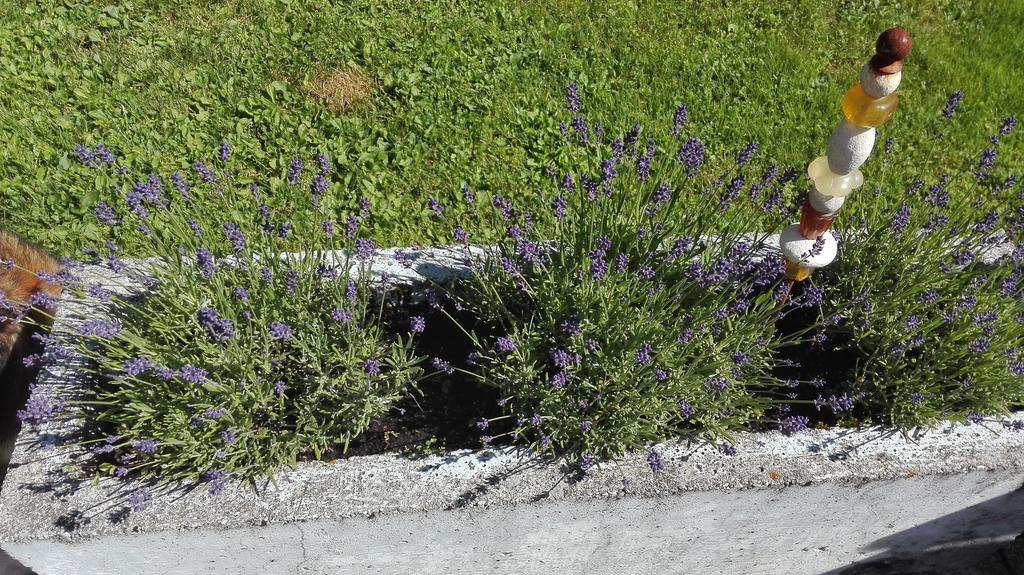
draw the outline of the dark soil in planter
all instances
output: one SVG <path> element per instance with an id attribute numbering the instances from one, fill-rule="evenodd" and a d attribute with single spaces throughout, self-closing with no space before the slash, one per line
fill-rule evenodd
<path id="1" fill-rule="evenodd" d="M 772 372 L 777 379 L 800 381 L 799 385 L 790 389 L 790 394 L 796 394 L 787 415 L 806 416 L 811 427 L 826 425 L 835 426 L 839 419 L 827 408 L 819 409 L 810 402 L 821 396 L 840 395 L 844 392 L 850 392 L 849 385 L 860 357 L 857 351 L 848 347 L 851 340 L 844 334 L 828 331 L 826 340 L 821 343 L 809 344 L 782 348 L 779 364 Z M 791 336 L 818 321 L 818 311 L 814 308 L 790 308 L 775 324 L 780 337 Z M 806 286 L 795 286 L 792 295 L 797 297 Z M 810 338 L 805 334 L 805 341 Z"/>
<path id="2" fill-rule="evenodd" d="M 438 374 L 421 382 L 419 392 L 399 402 L 388 416 L 372 422 L 369 429 L 350 445 L 346 456 L 398 452 L 411 454 L 480 448 L 482 435 L 499 435 L 512 429 L 504 420 L 495 421 L 484 433 L 476 425 L 479 419 L 501 416 L 498 390 L 456 370 L 452 375 Z M 426 331 L 417 337 L 417 354 L 426 356 L 425 369 L 429 372 L 434 371 L 429 360 L 439 357 L 449 361 L 455 369 L 472 369 L 467 360 L 473 348 L 467 336 L 445 315 L 426 304 L 413 304 L 394 308 L 390 318 L 395 326 L 407 326 L 410 317 L 423 316 L 426 320 Z M 481 335 L 487 335 L 487 326 L 477 323 L 468 312 L 452 312 L 459 324 Z"/>

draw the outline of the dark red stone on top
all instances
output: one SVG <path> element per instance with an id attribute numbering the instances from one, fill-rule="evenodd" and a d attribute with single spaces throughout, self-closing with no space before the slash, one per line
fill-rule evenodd
<path id="1" fill-rule="evenodd" d="M 905 30 L 896 26 L 885 31 L 879 36 L 876 42 L 876 54 L 892 60 L 901 60 L 906 58 L 911 52 L 913 43 L 910 34 Z"/>
<path id="2" fill-rule="evenodd" d="M 911 37 L 907 31 L 898 27 L 885 30 L 876 41 L 876 53 L 870 61 L 870 66 L 875 70 L 883 74 L 894 74 L 900 71 L 902 67 L 901 61 L 909 55 L 912 49 L 913 42 Z"/>

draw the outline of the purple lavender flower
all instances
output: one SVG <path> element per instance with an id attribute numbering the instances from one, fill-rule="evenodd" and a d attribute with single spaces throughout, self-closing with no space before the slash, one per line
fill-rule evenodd
<path id="1" fill-rule="evenodd" d="M 178 377 L 184 381 L 195 384 L 202 384 L 205 380 L 207 375 L 205 370 L 191 365 L 184 365 L 178 369 Z"/>
<path id="2" fill-rule="evenodd" d="M 321 152 L 316 155 L 316 161 L 317 169 L 319 169 L 321 175 L 325 176 L 331 173 L 331 159 L 327 157 L 327 154 Z"/>
<path id="3" fill-rule="evenodd" d="M 95 155 L 88 147 L 80 143 L 73 147 L 74 152 L 83 166 L 90 167 L 95 167 Z"/>
<path id="4" fill-rule="evenodd" d="M 222 493 L 226 488 L 229 478 L 227 474 L 219 470 L 212 470 L 205 473 L 205 477 L 210 483 L 208 489 L 209 495 L 216 496 Z"/>
<path id="5" fill-rule="evenodd" d="M 1012 115 L 1004 119 L 1000 127 L 999 133 L 999 137 L 1005 137 L 1011 134 L 1018 122 L 1016 116 Z M 96 151 L 99 152 L 99 146 Z"/>
<path id="6" fill-rule="evenodd" d="M 181 196 L 187 203 L 191 204 L 193 200 L 189 192 L 189 185 L 183 176 L 179 172 L 175 172 L 170 175 L 170 180 Z"/>
<path id="7" fill-rule="evenodd" d="M 561 332 L 571 336 L 582 334 L 581 322 L 578 317 L 574 316 L 562 321 L 559 326 Z"/>
<path id="8" fill-rule="evenodd" d="M 576 187 L 575 182 L 571 173 L 566 173 L 563 177 L 561 185 L 562 190 L 565 195 L 572 195 L 575 191 Z"/>
<path id="9" fill-rule="evenodd" d="M 136 377 L 152 369 L 155 365 L 151 359 L 144 356 L 131 359 L 124 362 L 122 369 L 123 374 L 128 377 Z"/>
<path id="10" fill-rule="evenodd" d="M 83 322 L 79 328 L 79 333 L 86 336 L 97 337 L 105 339 L 113 339 L 120 333 L 121 327 L 117 324 L 109 321 L 98 319 L 91 319 Z"/>
<path id="11" fill-rule="evenodd" d="M 990 339 L 983 337 L 974 339 L 968 347 L 968 351 L 978 354 L 983 353 L 988 350 L 990 343 Z"/>
<path id="12" fill-rule="evenodd" d="M 644 154 L 639 156 L 636 161 L 636 169 L 639 181 L 645 183 L 650 180 L 652 157 L 651 155 Z"/>
<path id="13" fill-rule="evenodd" d="M 995 147 L 990 147 L 983 151 L 979 161 L 979 170 L 976 174 L 978 180 L 982 181 L 988 176 L 989 172 L 993 167 L 995 163 L 997 155 L 997 151 Z"/>
<path id="14" fill-rule="evenodd" d="M 511 338 L 505 337 L 498 337 L 495 344 L 495 348 L 500 352 L 507 353 L 514 351 L 516 348 L 516 344 Z"/>
<path id="15" fill-rule="evenodd" d="M 664 463 L 659 453 L 653 448 L 648 450 L 647 458 L 647 462 L 653 473 L 657 473 L 664 470 Z"/>
<path id="16" fill-rule="evenodd" d="M 602 258 L 592 259 L 591 266 L 591 274 L 594 281 L 600 281 L 604 279 L 607 273 L 609 265 L 605 259 Z"/>
<path id="17" fill-rule="evenodd" d="M 642 343 L 635 353 L 635 360 L 638 366 L 647 366 L 653 361 L 652 356 L 653 348 L 650 343 Z"/>
<path id="18" fill-rule="evenodd" d="M 268 326 L 268 330 L 271 337 L 276 340 L 290 340 L 293 336 L 293 328 L 286 324 L 279 322 L 273 322 Z"/>
<path id="19" fill-rule="evenodd" d="M 984 216 L 982 220 L 975 225 L 974 229 L 977 234 L 988 234 L 992 232 L 998 222 L 1000 217 L 997 212 L 990 212 Z"/>
<path id="20" fill-rule="evenodd" d="M 422 333 L 425 331 L 426 325 L 425 319 L 421 316 L 415 316 L 410 319 L 410 329 L 412 333 Z"/>
<path id="21" fill-rule="evenodd" d="M 457 227 L 452 230 L 452 235 L 454 240 L 460 243 L 464 244 L 468 243 L 468 233 L 462 227 Z"/>
<path id="22" fill-rule="evenodd" d="M 300 184 L 303 168 L 303 161 L 298 157 L 293 157 L 289 164 L 288 177 L 289 184 L 296 185 Z"/>
<path id="23" fill-rule="evenodd" d="M 369 239 L 357 239 L 355 243 L 356 245 L 356 256 L 358 259 L 365 260 L 373 257 L 377 247 L 374 241 Z"/>
<path id="24" fill-rule="evenodd" d="M 897 211 L 892 220 L 892 230 L 897 235 L 902 235 L 908 225 L 910 212 L 908 205 L 904 202 Z"/>
<path id="25" fill-rule="evenodd" d="M 783 433 L 788 434 L 796 433 L 808 429 L 809 418 L 804 416 L 788 416 L 779 421 L 779 428 Z"/>
<path id="26" fill-rule="evenodd" d="M 193 167 L 196 172 L 205 183 L 210 184 L 214 182 L 216 178 L 214 172 L 204 163 L 200 161 L 195 163 Z"/>
<path id="27" fill-rule="evenodd" d="M 288 270 L 285 274 L 285 287 L 287 295 L 293 295 L 297 292 L 299 285 L 299 274 L 294 270 Z"/>
<path id="28" fill-rule="evenodd" d="M 220 159 L 222 163 L 226 163 L 229 159 L 231 155 L 232 151 L 231 147 L 227 142 L 222 142 L 219 146 L 218 150 L 218 154 Z"/>
<path id="29" fill-rule="evenodd" d="M 364 372 L 369 376 L 374 377 L 380 375 L 381 371 L 381 362 L 376 359 L 369 359 L 364 362 Z"/>
<path id="30" fill-rule="evenodd" d="M 116 163 L 116 155 L 111 151 L 102 143 L 99 143 L 94 150 L 95 155 L 95 159 L 97 162 L 97 168 L 101 165 L 111 166 Z"/>
<path id="31" fill-rule="evenodd" d="M 352 312 L 346 309 L 340 308 L 334 308 L 330 313 L 331 318 L 335 321 L 341 324 L 345 324 L 353 320 L 354 316 Z"/>
<path id="32" fill-rule="evenodd" d="M 157 442 L 152 439 L 146 439 L 133 442 L 133 448 L 137 451 L 141 453 L 148 453 L 150 454 L 155 452 L 157 447 Z"/>
<path id="33" fill-rule="evenodd" d="M 224 445 L 230 445 L 234 443 L 237 439 L 237 431 L 233 428 L 229 428 L 221 433 L 221 437 Z"/>
<path id="34" fill-rule="evenodd" d="M 719 450 L 726 456 L 737 456 L 738 452 L 735 446 L 727 443 L 724 443 L 719 446 Z"/>
<path id="35" fill-rule="evenodd" d="M 214 270 L 216 269 L 213 262 L 213 255 L 205 248 L 196 249 L 196 265 L 199 266 L 199 269 L 207 279 L 210 279 L 213 275 Z"/>
<path id="36" fill-rule="evenodd" d="M 331 183 L 329 181 L 324 175 L 318 174 L 311 180 L 310 187 L 313 205 L 319 207 L 321 199 L 329 188 Z"/>
<path id="37" fill-rule="evenodd" d="M 663 205 L 669 201 L 671 197 L 671 189 L 669 185 L 665 184 L 661 184 L 652 194 L 650 202 L 657 207 Z"/>
<path id="38" fill-rule="evenodd" d="M 565 199 L 560 195 L 554 197 L 552 201 L 552 209 L 557 219 L 561 220 L 565 217 L 567 205 Z"/>
<path id="39" fill-rule="evenodd" d="M 720 208 L 724 210 L 730 206 L 740 194 L 745 183 L 745 179 L 741 176 L 737 176 L 730 181 L 723 196 L 720 201 Z"/>
<path id="40" fill-rule="evenodd" d="M 624 273 L 627 271 L 629 264 L 629 256 L 625 253 L 619 253 L 616 259 L 616 269 L 617 273 Z"/>
<path id="41" fill-rule="evenodd" d="M 217 310 L 209 307 L 204 307 L 199 310 L 197 314 L 198 323 L 212 340 L 216 342 L 222 342 L 230 340 L 234 338 L 236 334 L 235 326 L 232 320 L 219 318 Z"/>
<path id="42" fill-rule="evenodd" d="M 236 223 L 232 221 L 228 221 L 223 224 L 223 229 L 226 237 L 233 247 L 236 252 L 242 252 L 245 250 L 247 243 L 245 236 L 238 227 Z"/>
<path id="43" fill-rule="evenodd" d="M 695 137 L 691 137 L 681 147 L 676 160 L 685 167 L 689 178 L 693 178 L 704 162 L 705 154 L 705 148 L 701 141 Z"/>
<path id="44" fill-rule="evenodd" d="M 114 294 L 111 291 L 99 284 L 90 284 L 86 291 L 89 296 L 101 302 L 108 302 Z"/>
<path id="45" fill-rule="evenodd" d="M 585 432 L 589 432 L 591 431 L 593 427 L 591 422 L 589 421 L 584 420 L 579 423 L 581 431 Z"/>
<path id="46" fill-rule="evenodd" d="M 61 412 L 64 410 L 64 400 L 60 398 L 53 399 L 45 396 L 35 391 L 34 385 L 29 387 L 30 396 L 24 407 L 16 412 L 16 416 L 22 423 L 31 424 L 40 424 L 49 420 L 52 416 Z"/>
<path id="47" fill-rule="evenodd" d="M 964 98 L 964 92 L 960 91 L 956 91 L 951 93 L 945 105 L 943 112 L 943 116 L 947 119 L 951 119 Z"/>
<path id="48" fill-rule="evenodd" d="M 431 196 L 428 200 L 428 205 L 429 209 L 433 212 L 436 217 L 440 218 L 443 214 L 443 208 L 439 200 Z"/>
<path id="49" fill-rule="evenodd" d="M 577 116 L 572 120 L 571 125 L 573 129 L 578 135 L 578 140 L 581 145 L 586 145 L 590 143 L 589 132 L 589 127 L 586 121 L 581 117 Z"/>
<path id="50" fill-rule="evenodd" d="M 557 388 L 562 388 L 566 386 L 569 382 L 570 374 L 566 371 L 560 371 L 550 378 L 550 386 Z"/>
<path id="51" fill-rule="evenodd" d="M 717 376 L 713 376 L 706 379 L 703 384 L 707 391 L 717 396 L 725 392 L 729 385 L 728 381 L 723 377 Z"/>
<path id="52" fill-rule="evenodd" d="M 580 112 L 580 101 L 579 88 L 577 82 L 573 82 L 567 85 L 566 90 L 567 107 L 569 112 L 575 115 Z"/>
<path id="53" fill-rule="evenodd" d="M 564 369 L 572 363 L 573 357 L 567 352 L 565 350 L 556 348 L 549 351 L 552 363 L 557 369 Z"/>
<path id="54" fill-rule="evenodd" d="M 736 165 L 743 166 L 749 163 L 758 150 L 759 145 L 757 141 L 751 141 L 738 153 L 735 159 Z"/>
<path id="55" fill-rule="evenodd" d="M 117 226 L 121 223 L 113 210 L 106 201 L 100 201 L 97 205 L 95 212 L 97 219 L 103 224 L 109 226 Z"/>
<path id="56" fill-rule="evenodd" d="M 275 382 L 274 389 L 275 393 L 279 394 L 283 394 L 288 388 L 284 381 L 279 380 Z"/>
<path id="57" fill-rule="evenodd" d="M 673 126 L 670 134 L 674 137 L 678 137 L 688 121 L 688 107 L 685 103 L 678 106 L 675 111 L 673 119 Z"/>
<path id="58" fill-rule="evenodd" d="M 345 296 L 349 302 L 354 304 L 357 300 L 357 295 L 358 295 L 356 283 L 353 279 L 349 279 L 346 287 Z"/>
<path id="59" fill-rule="evenodd" d="M 203 413 L 203 417 L 209 420 L 215 420 L 219 419 L 223 417 L 227 414 L 227 410 L 222 406 L 217 406 L 219 407 L 205 409 Z"/>

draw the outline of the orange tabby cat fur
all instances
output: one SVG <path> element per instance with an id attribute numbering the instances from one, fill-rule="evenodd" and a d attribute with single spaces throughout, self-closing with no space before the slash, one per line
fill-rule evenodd
<path id="1" fill-rule="evenodd" d="M 13 234 L 0 230 L 0 296 L 0 303 L 5 299 L 11 302 L 27 303 L 34 294 L 44 294 L 57 298 L 61 292 L 61 286 L 42 280 L 29 270 L 54 274 L 60 271 L 59 263 L 42 249 Z M 29 322 L 18 322 L 0 313 L 0 383 L 7 384 L 15 374 L 21 372 L 23 357 L 38 350 L 31 337 L 33 332 L 50 325 L 52 316 L 56 309 L 37 309 L 28 313 Z M 1 262 L 11 262 L 15 265 L 10 267 Z"/>

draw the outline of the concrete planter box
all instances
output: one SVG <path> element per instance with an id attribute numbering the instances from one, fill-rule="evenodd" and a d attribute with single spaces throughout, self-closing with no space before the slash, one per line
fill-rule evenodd
<path id="1" fill-rule="evenodd" d="M 1024 433 L 1010 431 L 998 423 L 967 426 L 949 424 L 911 438 L 881 428 L 813 430 L 789 436 L 776 432 L 739 434 L 737 456 L 726 456 L 710 445 L 666 443 L 658 447 L 667 469 L 652 475 L 642 451 L 578 474 L 514 448 L 454 451 L 441 456 L 409 457 L 389 454 L 301 464 L 276 476 L 276 485 L 232 485 L 215 498 L 202 489 L 169 491 L 156 495 L 148 510 L 127 514 L 126 495 L 139 485 L 111 479 L 76 478 L 73 469 L 86 454 L 67 442 L 78 430 L 72 421 L 25 428 L 16 442 L 8 475 L 0 491 L 0 547 L 40 573 L 487 573 L 827 573 L 858 563 L 846 573 L 884 573 L 883 564 L 904 568 L 901 573 L 935 564 L 942 573 L 957 561 L 984 565 L 1007 562 L 1000 546 L 1024 531 L 1024 492 L 1019 491 L 1024 463 Z M 466 271 L 463 252 L 450 249 L 384 251 L 374 270 L 407 285 Z M 82 383 L 75 360 L 45 366 L 38 385 L 51 392 L 71 392 Z M 54 334 L 67 338 L 84 315 L 102 313 L 69 298 L 62 306 Z M 106 276 L 104 282 L 123 290 L 124 279 Z"/>

